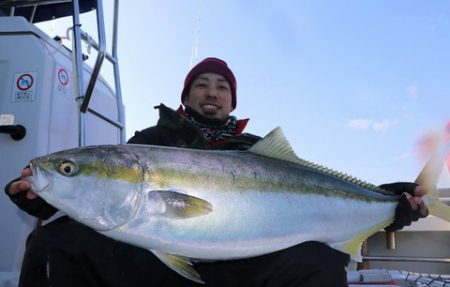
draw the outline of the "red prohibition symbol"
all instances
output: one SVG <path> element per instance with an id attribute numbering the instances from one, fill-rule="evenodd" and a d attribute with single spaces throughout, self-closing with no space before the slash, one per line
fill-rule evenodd
<path id="1" fill-rule="evenodd" d="M 33 84 L 33 78 L 31 74 L 22 74 L 17 80 L 16 85 L 19 90 L 24 91 L 25 91 L 31 88 Z"/>
<path id="2" fill-rule="evenodd" d="M 58 74 L 58 78 L 60 83 L 65 86 L 68 84 L 69 78 L 67 71 L 65 69 L 61 68 L 60 70 L 59 68 Z"/>

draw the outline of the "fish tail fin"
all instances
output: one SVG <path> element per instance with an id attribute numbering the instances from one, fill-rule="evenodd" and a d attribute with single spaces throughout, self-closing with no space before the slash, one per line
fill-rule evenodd
<path id="1" fill-rule="evenodd" d="M 439 198 L 437 190 L 437 183 L 442 171 L 445 164 L 445 159 L 447 156 L 449 148 L 449 143 L 446 143 L 443 147 L 434 154 L 424 167 L 418 176 L 415 182 L 420 185 L 424 186 L 427 190 L 427 194 L 423 198 L 424 202 L 428 209 L 429 213 L 446 221 L 450 222 L 450 207 L 443 203 Z"/>
<path id="2" fill-rule="evenodd" d="M 447 205 L 438 199 L 437 200 L 432 202 L 432 203 L 427 205 L 428 208 L 430 213 L 431 214 L 442 219 L 447 221 L 450 222 L 450 206 Z"/>

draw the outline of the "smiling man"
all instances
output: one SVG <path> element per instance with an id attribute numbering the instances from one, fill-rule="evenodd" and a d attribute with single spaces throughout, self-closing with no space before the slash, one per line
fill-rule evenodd
<path id="1" fill-rule="evenodd" d="M 181 97 L 182 103 L 196 111 L 202 116 L 209 118 L 222 120 L 226 119 L 236 106 L 236 80 L 233 74 L 224 61 L 216 58 L 207 58 L 200 63 L 191 70 L 186 77 Z"/>
<path id="2" fill-rule="evenodd" d="M 224 77 L 218 74 L 210 73 L 205 73 L 198 76 L 191 85 L 190 91 L 182 100 L 183 104 L 195 110 L 201 115 L 207 118 L 215 118 L 221 120 L 225 120 L 233 109 L 232 106 L 232 94 L 230 85 Z"/>
<path id="3" fill-rule="evenodd" d="M 181 106 L 176 112 L 162 105 L 158 106 L 160 113 L 160 118 L 157 125 L 138 132 L 130 139 L 128 143 L 145 144 L 153 144 L 171 146 L 207 149 L 213 148 L 218 149 L 235 149 L 244 150 L 252 146 L 260 137 L 246 133 L 242 133 L 249 119 L 238 120 L 230 114 L 236 107 L 237 101 L 236 93 L 237 89 L 236 79 L 226 63 L 218 58 L 206 58 L 191 69 L 185 79 L 181 97 L 184 108 Z"/>

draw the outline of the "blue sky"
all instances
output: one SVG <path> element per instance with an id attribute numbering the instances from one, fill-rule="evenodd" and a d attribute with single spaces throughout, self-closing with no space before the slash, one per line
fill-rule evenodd
<path id="1" fill-rule="evenodd" d="M 418 143 L 426 134 L 443 130 L 450 117 L 450 1 L 358 1 L 354 0 L 328 1 L 236 1 L 179 1 L 143 1 L 121 2 L 119 26 L 119 55 L 124 103 L 126 107 L 127 138 L 140 129 L 156 124 L 158 115 L 153 106 L 163 103 L 174 108 L 178 107 L 183 80 L 191 65 L 206 57 L 213 56 L 224 59 L 236 75 L 238 84 L 238 103 L 235 115 L 240 118 L 250 117 L 247 132 L 264 135 L 274 128 L 280 126 L 296 152 L 301 157 L 353 175 L 376 184 L 394 181 L 413 181 L 424 163 L 416 156 Z M 40 26 L 52 35 L 59 34 L 64 25 L 59 23 Z M 92 26 L 93 14 L 82 16 L 83 28 L 95 36 Z M 450 187 L 450 175 L 443 173 L 440 186 Z M 110 21 L 110 1 L 105 1 L 106 21 Z"/>

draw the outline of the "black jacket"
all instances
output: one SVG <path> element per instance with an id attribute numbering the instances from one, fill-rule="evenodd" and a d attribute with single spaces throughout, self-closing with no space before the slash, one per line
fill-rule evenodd
<path id="1" fill-rule="evenodd" d="M 247 133 L 241 133 L 231 137 L 222 142 L 211 144 L 209 144 L 203 136 L 200 130 L 185 117 L 179 113 L 161 104 L 161 105 L 154 108 L 158 108 L 160 117 L 156 126 L 150 127 L 139 132 L 136 132 L 134 136 L 128 140 L 128 144 L 143 144 L 158 145 L 178 147 L 198 149 L 242 150 L 245 150 L 249 148 L 261 138 L 257 136 Z"/>

